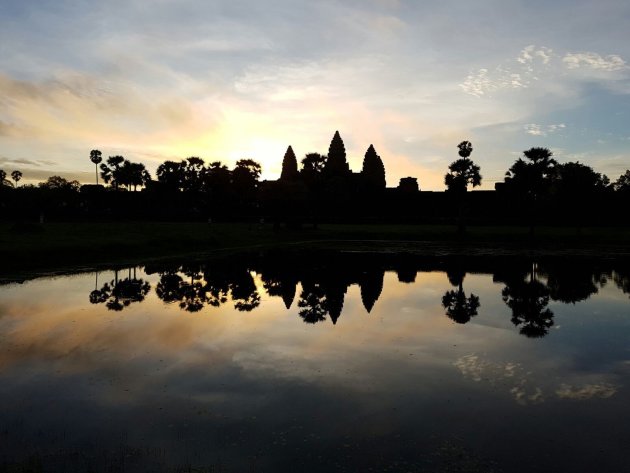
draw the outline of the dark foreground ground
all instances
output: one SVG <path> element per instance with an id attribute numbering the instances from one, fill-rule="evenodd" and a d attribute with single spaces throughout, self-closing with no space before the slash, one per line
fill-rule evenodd
<path id="1" fill-rule="evenodd" d="M 0 224 L 0 275 L 20 275 L 31 276 L 115 264 L 131 264 L 143 261 L 174 257 L 207 256 L 217 253 L 278 247 L 313 249 L 317 248 L 362 251 L 397 251 L 424 255 L 459 254 L 469 255 L 502 254 L 562 254 L 612 257 L 630 254 L 630 228 L 597 228 L 545 227 L 537 228 L 533 239 L 528 227 L 469 227 L 465 235 L 458 235 L 455 227 L 432 225 L 321 225 L 316 228 L 309 226 L 298 229 L 274 229 L 272 225 L 248 224 L 234 224 L 117 222 L 119 223 L 50 223 L 39 225 Z"/>

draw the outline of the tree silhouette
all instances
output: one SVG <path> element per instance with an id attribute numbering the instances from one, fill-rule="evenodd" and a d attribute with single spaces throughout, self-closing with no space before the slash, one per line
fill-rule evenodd
<path id="1" fill-rule="evenodd" d="M 172 268 L 160 273 L 160 279 L 156 287 L 156 293 L 157 297 L 166 303 L 172 303 L 177 302 L 179 308 L 185 311 L 193 313 L 201 311 L 206 304 L 215 305 L 219 305 L 211 302 L 211 296 L 209 296 L 207 284 L 204 280 L 204 276 L 198 266 L 187 266 L 179 268 Z M 177 273 L 180 271 L 183 273 L 184 277 Z"/>
<path id="2" fill-rule="evenodd" d="M 300 307 L 299 315 L 305 323 L 314 324 L 325 320 L 327 312 L 326 305 L 326 300 L 323 288 L 318 284 L 311 281 L 303 281 L 302 286 L 302 290 L 298 304 L 299 309 Z"/>
<path id="3" fill-rule="evenodd" d="M 253 181 L 257 181 L 260 177 L 261 173 L 261 165 L 255 161 L 250 159 L 242 159 L 237 161 L 234 171 L 235 174 L 242 174 L 243 176 L 247 175 L 246 176 Z"/>
<path id="4" fill-rule="evenodd" d="M 150 284 L 142 279 L 136 278 L 136 268 L 128 268 L 129 273 L 128 277 L 120 281 L 116 287 L 114 287 L 113 292 L 118 295 L 124 306 L 127 306 L 134 302 L 142 302 L 150 290 Z"/>
<path id="5" fill-rule="evenodd" d="M 203 276 L 198 267 L 190 267 L 186 268 L 182 268 L 184 275 L 190 279 L 182 280 L 179 288 L 180 294 L 179 305 L 180 309 L 193 313 L 198 312 L 202 309 L 208 301 L 206 293 L 206 285 L 203 280 Z"/>
<path id="6" fill-rule="evenodd" d="M 551 265 L 544 265 L 539 272 L 546 275 L 548 289 L 550 298 L 555 301 L 559 301 L 565 303 L 574 303 L 586 300 L 598 292 L 597 283 L 600 283 L 599 276 L 596 280 L 593 269 L 583 264 L 564 261 Z"/>
<path id="7" fill-rule="evenodd" d="M 302 160 L 302 169 L 300 172 L 302 179 L 310 192 L 308 199 L 308 209 L 312 218 L 314 227 L 317 226 L 323 195 L 323 178 L 324 170 L 327 158 L 319 153 L 308 153 Z"/>
<path id="8" fill-rule="evenodd" d="M 89 300 L 91 304 L 98 304 L 103 303 L 108 299 L 108 294 L 103 291 L 98 289 L 98 270 L 95 273 L 95 288 L 91 292 L 89 296 Z"/>
<path id="9" fill-rule="evenodd" d="M 295 181 L 299 175 L 298 170 L 297 160 L 293 150 L 291 146 L 289 146 L 284 156 L 282 163 L 282 170 L 280 180 L 285 181 Z"/>
<path id="10" fill-rule="evenodd" d="M 336 131 L 331 141 L 329 148 L 327 160 L 324 168 L 324 172 L 329 178 L 336 177 L 347 177 L 350 173 L 349 166 L 346 160 L 346 153 L 343 141 L 338 131 Z"/>
<path id="11" fill-rule="evenodd" d="M 479 173 L 480 169 L 469 157 L 473 150 L 471 143 L 467 141 L 463 141 L 458 144 L 460 158 L 449 165 L 449 172 L 445 176 L 445 184 L 450 192 L 461 193 L 466 193 L 469 184 L 475 187 L 481 184 L 482 177 Z"/>
<path id="12" fill-rule="evenodd" d="M 613 185 L 615 191 L 630 194 L 630 170 L 626 170 L 624 174 L 623 174 L 617 179 Z"/>
<path id="13" fill-rule="evenodd" d="M 552 179 L 555 175 L 555 168 L 557 163 L 553 157 L 553 153 L 547 148 L 535 147 L 523 152 L 524 155 L 528 162 L 520 158 L 510 167 L 507 176 L 511 179 L 510 184 L 513 186 L 521 193 L 535 201 L 544 197 L 552 183 Z"/>
<path id="14" fill-rule="evenodd" d="M 250 272 L 246 270 L 242 270 L 235 273 L 230 284 L 231 296 L 237 310 L 249 312 L 258 307 L 260 304 L 261 299 L 256 287 L 254 280 Z"/>
<path id="15" fill-rule="evenodd" d="M 108 157 L 105 163 L 101 163 L 100 167 L 101 171 L 101 177 L 105 183 L 113 185 L 116 190 L 118 190 L 118 186 L 123 183 L 124 179 L 123 175 L 121 173 L 121 167 L 125 160 L 123 156 L 117 155 Z"/>
<path id="16" fill-rule="evenodd" d="M 561 208 L 571 215 L 579 230 L 581 230 L 582 222 L 591 209 L 599 202 L 604 194 L 609 188 L 609 180 L 607 176 L 595 172 L 591 167 L 578 162 L 568 162 L 566 163 L 557 165 L 553 181 L 553 185 L 554 197 Z"/>
<path id="17" fill-rule="evenodd" d="M 184 170 L 182 163 L 178 163 L 173 161 L 167 160 L 158 166 L 156 173 L 157 180 L 172 190 L 183 190 L 184 182 Z"/>
<path id="18" fill-rule="evenodd" d="M 591 167 L 578 162 L 567 162 L 556 166 L 555 184 L 558 192 L 567 196 L 572 199 L 584 194 L 589 195 L 597 191 L 603 191 L 609 184 L 609 180 L 607 176 L 595 172 Z"/>
<path id="19" fill-rule="evenodd" d="M 14 182 L 15 182 L 15 186 L 16 188 L 18 187 L 18 183 L 21 179 L 23 175 L 19 170 L 15 170 L 11 173 L 11 177 Z"/>
<path id="20" fill-rule="evenodd" d="M 305 180 L 310 183 L 316 180 L 323 172 L 327 160 L 326 156 L 322 155 L 318 153 L 307 153 L 301 162 L 302 164 L 302 169 L 301 173 Z"/>
<path id="21" fill-rule="evenodd" d="M 161 273 L 160 279 L 156 287 L 156 296 L 166 303 L 170 303 L 180 301 L 183 297 L 181 289 L 181 286 L 183 282 L 183 278 L 175 271 L 169 271 Z"/>
<path id="22" fill-rule="evenodd" d="M 371 144 L 366 152 L 363 163 L 361 174 L 364 181 L 371 190 L 380 190 L 385 189 L 386 185 L 385 172 L 385 167 L 380 157 L 376 152 L 372 144 Z"/>
<path id="23" fill-rule="evenodd" d="M 455 196 L 458 202 L 458 229 L 459 233 L 465 233 L 464 213 L 465 197 L 467 190 L 469 184 L 475 187 L 481 184 L 482 177 L 480 174 L 480 169 L 469 157 L 473 150 L 471 143 L 468 141 L 463 141 L 458 144 L 460 158 L 449 165 L 449 171 L 445 176 L 444 181 L 448 191 Z"/>
<path id="24" fill-rule="evenodd" d="M 7 175 L 5 171 L 0 169 L 0 187 L 5 186 L 3 185 L 9 184 L 9 181 L 6 179 Z"/>
<path id="25" fill-rule="evenodd" d="M 96 289 L 90 293 L 90 302 L 94 304 L 105 303 L 106 309 L 114 311 L 121 311 L 132 303 L 137 302 L 142 302 L 150 290 L 150 284 L 142 279 L 136 278 L 136 268 L 133 268 L 133 277 L 132 274 L 132 268 L 129 268 L 129 275 L 126 279 L 119 280 L 118 275 L 119 270 L 115 270 L 115 275 L 114 280 L 104 284 L 100 290 Z"/>
<path id="26" fill-rule="evenodd" d="M 535 265 L 532 265 L 528 280 L 521 278 L 517 279 L 506 285 L 502 292 L 502 296 L 503 300 L 512 311 L 512 316 L 511 320 L 514 325 L 520 328 L 519 332 L 524 335 L 530 338 L 541 338 L 548 334 L 549 328 L 553 326 L 553 312 L 547 307 L 550 297 L 548 288 L 544 284 L 537 280 L 536 275 Z"/>
<path id="27" fill-rule="evenodd" d="M 467 297 L 463 289 L 463 281 L 465 277 L 465 272 L 455 269 L 447 272 L 448 278 L 452 285 L 458 287 L 457 291 L 453 290 L 447 291 L 442 298 L 442 304 L 446 311 L 446 315 L 452 320 L 457 323 L 462 324 L 469 322 L 472 317 L 478 314 L 478 309 L 480 305 L 479 297 L 473 294 Z"/>
<path id="28" fill-rule="evenodd" d="M 534 147 L 522 152 L 527 161 L 520 158 L 512 165 L 506 175 L 508 179 L 509 185 L 517 195 L 521 196 L 526 202 L 529 208 L 530 233 L 533 237 L 536 218 L 538 214 L 541 201 L 548 197 L 556 172 L 557 162 L 553 158 L 553 154 L 549 149 L 540 147 Z"/>
<path id="29" fill-rule="evenodd" d="M 206 168 L 204 176 L 204 188 L 208 194 L 208 197 L 212 207 L 215 212 L 223 212 L 228 202 L 230 202 L 232 175 L 231 171 L 218 160 L 209 164 Z"/>
<path id="30" fill-rule="evenodd" d="M 120 170 L 121 174 L 120 184 L 123 184 L 127 186 L 130 191 L 132 186 L 135 192 L 138 186 L 145 186 L 151 179 L 150 175 L 143 164 L 139 163 L 135 163 L 125 160 Z"/>
<path id="31" fill-rule="evenodd" d="M 39 188 L 50 190 L 61 190 L 73 192 L 79 191 L 80 184 L 77 180 L 69 181 L 62 177 L 58 176 L 51 176 L 44 182 L 40 182 L 38 185 Z"/>
<path id="32" fill-rule="evenodd" d="M 184 191 L 193 192 L 198 192 L 202 190 L 203 186 L 204 177 L 206 170 L 204 161 L 198 157 L 190 157 L 181 163 L 182 173 L 183 174 L 182 185 Z"/>
<path id="33" fill-rule="evenodd" d="M 110 156 L 106 161 L 100 165 L 101 172 L 101 176 L 106 183 L 113 185 L 116 190 L 121 186 L 126 186 L 130 191 L 132 187 L 136 190 L 138 186 L 145 186 L 151 179 L 150 175 L 143 164 L 139 163 L 134 163 L 127 160 L 122 156 Z"/>
<path id="34" fill-rule="evenodd" d="M 619 269 L 614 271 L 613 276 L 614 281 L 618 288 L 625 294 L 630 294 L 630 271 L 624 268 L 625 269 Z"/>
<path id="35" fill-rule="evenodd" d="M 204 273 L 204 278 L 206 282 L 206 287 L 205 287 L 208 304 L 214 307 L 218 307 L 227 302 L 230 290 L 230 277 L 225 269 L 220 267 L 215 269 L 206 267 Z"/>
<path id="36" fill-rule="evenodd" d="M 98 185 L 98 166 L 102 161 L 102 155 L 101 151 L 95 149 L 90 151 L 90 160 L 95 166 L 96 181 L 96 185 Z"/>

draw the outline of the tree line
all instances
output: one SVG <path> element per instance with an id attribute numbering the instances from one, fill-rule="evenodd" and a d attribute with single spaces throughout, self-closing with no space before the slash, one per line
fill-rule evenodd
<path id="1" fill-rule="evenodd" d="M 4 210 L 25 209 L 36 214 L 39 201 L 41 212 L 65 209 L 67 213 L 82 217 L 117 216 L 156 217 L 155 213 L 148 210 L 147 202 L 160 205 L 160 217 L 186 216 L 192 218 L 267 218 L 277 223 L 298 224 L 323 220 L 343 221 L 355 218 L 386 220 L 390 218 L 413 221 L 419 217 L 436 221 L 447 219 L 455 220 L 463 232 L 467 220 L 484 210 L 498 216 L 505 209 L 499 203 L 510 201 L 519 213 L 517 220 L 529 223 L 532 229 L 545 213 L 545 209 L 566 208 L 576 222 L 582 216 L 585 223 L 589 223 L 588 212 L 596 205 L 618 208 L 630 199 L 630 169 L 613 181 L 580 162 L 559 163 L 548 148 L 530 148 L 510 166 L 503 181 L 495 186 L 498 195 L 493 198 L 470 196 L 468 190 L 482 184 L 481 168 L 470 158 L 474 148 L 468 140 L 457 144 L 459 158 L 450 164 L 444 178 L 446 192 L 440 197 L 420 194 L 417 178 L 404 177 L 396 188 L 386 188 L 386 167 L 372 144 L 364 154 L 361 172 L 350 171 L 343 141 L 337 130 L 332 139 L 327 154 L 308 153 L 299 161 L 290 145 L 282 160 L 282 173 L 277 181 L 260 181 L 262 166 L 252 159 L 240 159 L 232 169 L 219 161 L 207 163 L 199 157 L 190 157 L 180 161 L 167 160 L 157 167 L 154 179 L 144 165 L 117 155 L 104 159 L 100 150 L 93 149 L 88 156 L 95 167 L 95 185 L 83 185 L 56 175 L 37 185 L 18 185 L 23 175 L 18 169 L 10 173 L 11 183 L 5 171 L 0 170 L 0 203 Z M 146 197 L 121 196 L 121 191 L 139 191 Z M 11 191 L 20 191 L 20 196 L 11 196 Z M 433 212 L 421 207 L 432 206 Z M 106 185 L 99 185 L 99 177 Z"/>

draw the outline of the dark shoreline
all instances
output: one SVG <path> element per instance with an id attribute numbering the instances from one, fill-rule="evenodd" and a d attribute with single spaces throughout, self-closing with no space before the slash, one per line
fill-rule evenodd
<path id="1" fill-rule="evenodd" d="M 464 237 L 458 236 L 454 226 L 374 225 L 321 225 L 317 228 L 288 229 L 284 228 L 275 231 L 271 225 L 245 224 L 231 224 L 118 222 L 114 223 L 58 223 L 21 227 L 8 224 L 0 225 L 0 259 L 3 263 L 0 273 L 0 283 L 17 282 L 39 277 L 143 264 L 150 262 L 188 259 L 193 260 L 210 259 L 235 253 L 279 249 L 290 251 L 323 250 L 374 253 L 405 253 L 416 257 L 447 258 L 525 257 L 530 258 L 567 257 L 615 259 L 630 259 L 630 228 L 586 228 L 578 232 L 575 228 L 559 227 L 547 227 L 536 229 L 535 239 L 531 239 L 528 227 L 471 227 Z"/>

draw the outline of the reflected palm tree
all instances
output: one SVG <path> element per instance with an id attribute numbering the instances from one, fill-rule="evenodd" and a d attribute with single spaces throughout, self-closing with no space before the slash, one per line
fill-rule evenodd
<path id="1" fill-rule="evenodd" d="M 625 270 L 615 270 L 613 274 L 613 278 L 615 283 L 620 290 L 625 294 L 630 294 L 630 272 Z"/>
<path id="2" fill-rule="evenodd" d="M 299 315 L 305 323 L 313 324 L 320 322 L 325 321 L 327 312 L 326 305 L 326 299 L 323 288 L 318 284 L 314 283 L 311 281 L 306 281 L 301 284 L 303 288 L 298 303 L 298 307 L 300 308 Z"/>
<path id="3" fill-rule="evenodd" d="M 176 270 L 171 270 L 161 274 L 159 282 L 156 287 L 156 295 L 162 300 L 167 303 L 178 302 L 178 306 L 183 310 L 190 312 L 200 312 L 208 301 L 206 285 L 203 280 L 203 276 L 197 267 L 183 267 Z M 184 278 L 177 272 L 182 271 Z"/>
<path id="4" fill-rule="evenodd" d="M 182 298 L 180 287 L 183 282 L 183 278 L 175 272 L 168 272 L 160 274 L 160 280 L 156 286 L 156 296 L 166 303 L 170 303 L 178 301 Z"/>
<path id="5" fill-rule="evenodd" d="M 479 297 L 473 294 L 467 297 L 463 289 L 463 281 L 465 277 L 465 272 L 458 268 L 446 272 L 450 283 L 458 288 L 457 290 L 450 290 L 446 292 L 442 298 L 442 304 L 446 311 L 446 314 L 450 319 L 459 324 L 464 324 L 470 321 L 472 317 L 477 316 L 480 305 Z"/>
<path id="6" fill-rule="evenodd" d="M 95 289 L 91 292 L 89 296 L 89 300 L 91 304 L 96 304 L 103 303 L 107 300 L 108 296 L 106 293 L 98 289 L 98 270 L 95 274 Z"/>
<path id="7" fill-rule="evenodd" d="M 536 265 L 532 264 L 528 279 L 518 279 L 511 283 L 506 285 L 502 292 L 502 296 L 503 300 L 512 311 L 512 323 L 519 328 L 520 333 L 530 338 L 541 338 L 548 334 L 549 328 L 553 326 L 553 312 L 546 306 L 549 304 L 550 294 L 549 289 L 541 282 L 537 280 L 536 269 Z"/>
<path id="8" fill-rule="evenodd" d="M 119 270 L 114 270 L 115 275 L 114 280 L 104 284 L 99 291 L 96 289 L 90 293 L 90 302 L 94 304 L 105 303 L 106 309 L 114 311 L 121 311 L 126 307 L 135 302 L 142 302 L 149 292 L 151 287 L 149 283 L 136 277 L 136 268 L 129 268 L 129 274 L 127 278 L 120 280 L 118 276 Z"/>
<path id="9" fill-rule="evenodd" d="M 555 301 L 574 304 L 578 302 L 586 300 L 598 292 L 598 285 L 602 288 L 606 280 L 602 274 L 598 273 L 594 273 L 593 269 L 582 264 L 572 264 L 562 261 L 559 265 L 547 266 L 540 272 L 546 275 L 550 298 Z"/>
<path id="10" fill-rule="evenodd" d="M 230 281 L 222 271 L 211 272 L 206 269 L 204 276 L 206 283 L 206 296 L 208 304 L 214 307 L 219 307 L 227 302 L 230 289 Z"/>
<path id="11" fill-rule="evenodd" d="M 245 270 L 236 273 L 230 285 L 231 296 L 234 303 L 235 308 L 240 311 L 251 311 L 259 306 L 261 299 L 256 287 L 254 280 L 250 272 Z"/>
<path id="12" fill-rule="evenodd" d="M 179 302 L 179 307 L 183 310 L 193 313 L 202 310 L 207 301 L 206 292 L 206 285 L 203 280 L 203 276 L 198 267 L 183 267 L 182 270 L 187 279 L 184 279 L 180 284 L 179 290 L 181 296 Z"/>

